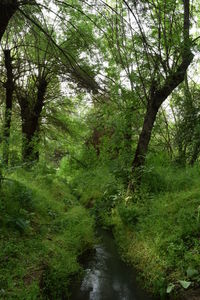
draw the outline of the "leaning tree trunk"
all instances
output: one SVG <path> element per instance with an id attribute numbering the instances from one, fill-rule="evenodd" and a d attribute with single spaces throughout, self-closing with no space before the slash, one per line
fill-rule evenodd
<path id="1" fill-rule="evenodd" d="M 139 137 L 137 148 L 134 159 L 132 165 L 132 170 L 133 178 L 137 183 L 140 182 L 142 173 L 141 170 L 144 165 L 149 144 L 151 137 L 153 127 L 156 119 L 157 113 L 159 109 L 162 104 L 178 85 L 184 80 L 186 72 L 188 67 L 192 61 L 194 56 L 191 51 L 190 44 L 189 32 L 190 22 L 190 0 L 184 0 L 184 22 L 183 35 L 184 39 L 183 42 L 183 49 L 181 49 L 182 55 L 182 61 L 175 71 L 166 78 L 164 83 L 162 87 L 154 87 L 154 90 L 151 94 L 148 105 L 141 133 Z M 129 190 L 134 190 L 134 184 L 131 180 L 129 183 Z"/>
<path id="2" fill-rule="evenodd" d="M 37 99 L 36 100 L 35 105 L 31 105 L 29 99 L 25 97 L 21 97 L 20 101 L 22 124 L 22 133 L 23 137 L 22 150 L 22 156 L 23 162 L 27 162 L 38 161 L 39 159 L 39 152 L 38 148 L 39 140 L 39 136 L 40 124 L 41 114 L 44 104 L 44 100 L 46 92 L 47 87 L 47 83 L 45 79 L 41 79 L 38 85 Z"/>
<path id="3" fill-rule="evenodd" d="M 0 3 L 0 42 L 1 40 L 3 35 L 7 27 L 10 20 L 17 10 L 18 6 L 17 0 L 1 0 Z"/>
<path id="4" fill-rule="evenodd" d="M 12 60 L 10 50 L 4 50 L 5 64 L 7 75 L 7 80 L 5 84 L 6 91 L 5 112 L 4 122 L 3 139 L 3 160 L 5 165 L 8 165 L 9 155 L 9 147 L 10 129 L 11 125 L 12 109 L 13 98 L 14 86 L 14 80 L 12 64 Z"/>
<path id="5" fill-rule="evenodd" d="M 148 146 L 150 141 L 152 131 L 157 114 L 158 110 L 158 107 L 155 106 L 154 103 L 150 103 L 148 106 L 145 117 L 142 130 L 140 135 L 139 138 L 138 144 L 136 150 L 134 159 L 132 167 L 135 172 L 136 169 L 140 172 L 139 168 L 144 165 L 145 161 L 145 158 L 148 150 Z"/>

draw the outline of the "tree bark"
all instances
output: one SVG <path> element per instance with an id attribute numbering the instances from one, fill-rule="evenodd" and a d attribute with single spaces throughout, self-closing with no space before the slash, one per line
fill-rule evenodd
<path id="1" fill-rule="evenodd" d="M 189 23 L 190 13 L 189 6 L 190 0 L 184 0 L 184 18 L 183 35 L 184 39 L 183 44 L 183 48 L 179 50 L 182 55 L 182 61 L 175 71 L 171 74 L 167 76 L 164 83 L 162 87 L 152 87 L 152 92 L 149 100 L 147 109 L 144 121 L 143 126 L 139 139 L 134 158 L 132 165 L 132 169 L 133 177 L 135 180 L 140 182 L 142 168 L 144 165 L 153 127 L 156 119 L 157 113 L 159 109 L 162 104 L 178 85 L 184 80 L 186 72 L 188 67 L 192 61 L 194 56 L 191 51 L 190 45 L 189 30 Z M 133 189 L 133 183 L 129 182 L 129 189 Z"/>
<path id="2" fill-rule="evenodd" d="M 5 84 L 6 92 L 6 101 L 4 122 L 3 139 L 3 160 L 5 165 L 8 165 L 9 155 L 9 144 L 10 132 L 12 113 L 13 96 L 14 88 L 14 78 L 12 65 L 12 61 L 11 54 L 10 50 L 4 50 L 5 64 L 7 75 L 7 80 Z"/>
<path id="3" fill-rule="evenodd" d="M 0 42 L 1 40 L 3 35 L 7 27 L 10 20 L 17 10 L 18 6 L 17 0 L 1 0 L 0 7 Z"/>
<path id="4" fill-rule="evenodd" d="M 136 150 L 134 159 L 132 167 L 134 171 L 144 165 L 149 143 L 150 141 L 152 131 L 157 114 L 158 110 L 158 107 L 154 106 L 154 104 L 153 102 L 148 105 L 148 106 L 145 117 L 142 130 L 140 135 L 139 138 L 138 144 Z"/>
<path id="5" fill-rule="evenodd" d="M 37 97 L 36 101 L 34 105 L 32 105 L 27 97 L 21 97 L 19 102 L 20 102 L 21 111 L 22 125 L 23 144 L 22 147 L 22 158 L 24 162 L 28 162 L 37 161 L 39 160 L 39 152 L 38 148 L 39 138 L 40 122 L 41 114 L 44 104 L 44 100 L 46 92 L 47 87 L 47 83 L 45 79 L 43 77 L 39 82 L 38 86 Z"/>

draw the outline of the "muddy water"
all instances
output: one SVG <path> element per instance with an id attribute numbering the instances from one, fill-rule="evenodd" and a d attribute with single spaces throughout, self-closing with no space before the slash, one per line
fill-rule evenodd
<path id="1" fill-rule="evenodd" d="M 142 290 L 141 286 L 139 287 L 136 277 L 137 276 L 133 269 L 126 265 L 120 258 L 114 241 L 112 235 L 105 231 L 98 231 L 101 238 L 101 242 L 95 247 L 95 255 L 88 261 L 87 267 L 85 271 L 85 275 L 81 283 L 73 288 L 72 297 L 69 299 L 76 300 L 147 300 L 152 299 Z"/>

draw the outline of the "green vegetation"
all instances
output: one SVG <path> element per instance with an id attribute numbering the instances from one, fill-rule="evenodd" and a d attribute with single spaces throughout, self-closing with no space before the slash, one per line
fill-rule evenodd
<path id="1" fill-rule="evenodd" d="M 198 287 L 200 280 L 200 272 L 199 268 L 200 262 L 199 232 L 200 228 L 199 215 L 199 201 L 200 197 L 199 184 L 199 171 L 197 168 L 179 169 L 170 167 L 161 169 L 160 173 L 156 170 L 157 183 L 162 182 L 168 187 L 167 192 L 163 190 L 159 192 L 145 194 L 140 196 L 141 200 L 124 199 L 124 205 L 120 205 L 113 211 L 111 224 L 114 229 L 114 235 L 123 256 L 125 260 L 134 265 L 140 272 L 141 279 L 146 283 L 146 287 L 163 297 L 167 292 L 173 295 L 172 299 L 174 299 L 176 294 L 184 288 L 190 287 Z M 154 181 L 152 187 L 154 190 Z"/>
<path id="2" fill-rule="evenodd" d="M 43 176 L 35 176 L 36 174 L 19 170 L 2 183 L 0 204 L 1 224 L 0 234 L 1 238 L 0 245 L 0 283 L 1 287 L 0 294 L 1 299 L 53 299 L 60 299 L 64 296 L 70 295 L 70 285 L 73 280 L 74 276 L 79 276 L 82 272 L 82 268 L 79 262 L 80 256 L 93 246 L 94 242 L 94 223 L 88 212 L 74 200 L 66 185 L 50 174 Z"/>
<path id="3" fill-rule="evenodd" d="M 198 165 L 185 167 L 180 166 L 175 162 L 171 162 L 167 155 L 149 155 L 147 162 L 142 181 L 141 186 L 134 194 L 128 194 L 123 184 L 123 179 L 118 176 L 114 176 L 113 169 L 116 163 L 115 161 L 109 164 L 103 165 L 95 160 L 94 169 L 86 170 L 75 172 L 71 169 L 71 175 L 74 174 L 74 179 L 71 177 L 71 189 L 74 190 L 81 203 L 92 211 L 98 223 L 105 228 L 112 231 L 123 259 L 137 269 L 140 278 L 148 290 L 163 299 L 169 292 L 174 300 L 181 292 L 189 288 L 192 289 L 198 287 L 200 282 L 200 243 L 199 239 L 200 225 L 200 192 L 199 188 L 200 172 Z"/>
<path id="4" fill-rule="evenodd" d="M 94 247 L 95 237 L 94 232 L 95 224 L 113 231 L 120 253 L 125 260 L 138 269 L 138 274 L 149 291 L 161 298 L 171 295 L 172 300 L 186 290 L 191 291 L 200 286 L 200 192 L 199 188 L 200 174 L 199 168 L 200 148 L 200 86 L 199 82 L 200 20 L 200 5 L 197 0 L 98 0 L 94 1 L 68 0 L 0 0 L 0 7 L 0 182 L 0 299 L 62 299 L 70 295 L 72 283 L 75 277 L 81 278 L 83 271 L 80 262 L 82 255 Z"/>
<path id="5" fill-rule="evenodd" d="M 86 189 L 82 190 L 82 174 L 74 181 L 76 193 L 78 191 L 80 200 L 86 207 L 90 207 L 98 222 L 105 228 L 112 230 L 120 252 L 124 260 L 128 263 L 132 265 L 138 270 L 140 279 L 145 285 L 148 290 L 161 297 L 165 297 L 166 293 L 170 293 L 173 299 L 185 289 L 198 287 L 200 280 L 200 243 L 199 239 L 200 225 L 200 209 L 199 205 L 200 193 L 199 187 L 200 173 L 198 165 L 185 168 L 179 167 L 175 164 L 170 164 L 166 157 L 158 156 L 155 158 L 149 157 L 141 188 L 132 195 L 127 195 L 126 191 L 122 189 L 122 183 L 119 182 L 119 178 L 114 178 L 108 170 L 102 167 L 96 168 L 94 172 L 86 173 L 84 179 L 84 183 L 86 183 Z"/>

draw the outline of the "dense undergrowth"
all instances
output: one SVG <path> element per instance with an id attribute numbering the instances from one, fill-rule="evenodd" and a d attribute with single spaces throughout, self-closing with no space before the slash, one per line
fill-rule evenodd
<path id="1" fill-rule="evenodd" d="M 149 179 L 145 178 L 149 192 L 146 190 L 135 199 L 129 199 L 125 198 L 124 204 L 117 205 L 111 216 L 111 224 L 114 228 L 115 237 L 125 259 L 139 269 L 142 280 L 146 283 L 146 287 L 161 297 L 165 297 L 166 293 L 173 294 L 172 299 L 184 289 L 191 288 L 199 285 L 200 279 L 200 242 L 199 238 L 200 226 L 199 214 L 200 206 L 199 172 L 198 168 L 182 169 L 162 167 L 157 169 L 148 175 Z"/>
<path id="2" fill-rule="evenodd" d="M 94 223 L 87 210 L 80 205 L 69 191 L 68 186 L 53 174 L 48 174 L 46 169 L 45 176 L 37 170 L 30 172 L 19 170 L 5 175 L 6 179 L 2 181 L 0 193 L 0 282 L 0 299 L 17 299 L 21 300 L 48 299 L 66 299 L 70 293 L 69 287 L 74 277 L 81 275 L 82 269 L 79 263 L 79 259 L 82 254 L 93 246 L 94 240 Z"/>
<path id="3" fill-rule="evenodd" d="M 199 185 L 200 175 L 199 166 L 182 168 L 175 163 L 171 162 L 165 157 L 160 156 L 154 158 L 150 157 L 144 170 L 144 175 L 140 190 L 128 196 L 120 178 L 115 176 L 113 169 L 106 168 L 102 164 L 96 165 L 94 169 L 86 172 L 81 172 L 72 183 L 72 187 L 83 204 L 91 209 L 99 222 L 104 227 L 112 229 L 121 254 L 124 259 L 138 269 L 140 278 L 148 290 L 152 292 L 160 298 L 165 298 L 167 294 L 171 295 L 173 299 L 184 290 L 194 288 L 198 286 L 200 282 L 200 234 L 200 192 Z"/>
<path id="4" fill-rule="evenodd" d="M 153 196 L 149 199 L 149 203 L 135 203 L 122 208 L 118 207 L 112 217 L 114 229 L 115 237 L 124 257 L 141 271 L 141 275 L 145 281 L 147 288 L 153 289 L 154 293 L 164 296 L 167 292 L 178 291 L 182 288 L 188 286 L 193 287 L 199 284 L 200 280 L 199 272 L 200 258 L 200 250 L 199 232 L 200 228 L 199 217 L 199 202 L 200 192 L 198 186 L 193 186 L 191 190 L 176 192 Z"/>
<path id="5" fill-rule="evenodd" d="M 200 279 L 200 192 L 199 185 L 200 175 L 199 166 L 182 168 L 161 156 L 153 158 L 149 156 L 144 172 L 141 188 L 132 195 L 127 195 L 123 180 L 115 170 L 115 162 L 109 164 L 97 163 L 89 168 L 73 168 L 66 170 L 63 165 L 56 171 L 34 169 L 30 172 L 20 169 L 7 174 L 2 182 L 0 200 L 0 236 L 0 299 L 62 299 L 70 294 L 70 286 L 75 277 L 83 273 L 79 261 L 80 256 L 94 245 L 94 218 L 101 226 L 112 230 L 121 255 L 126 261 L 137 269 L 140 278 L 148 290 L 162 299 L 169 293 L 174 300 L 182 291 L 199 287 Z"/>

